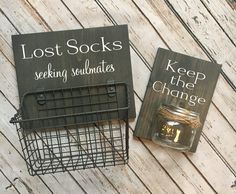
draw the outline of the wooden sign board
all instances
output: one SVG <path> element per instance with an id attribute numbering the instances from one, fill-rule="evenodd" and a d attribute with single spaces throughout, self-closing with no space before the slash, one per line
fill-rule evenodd
<path id="1" fill-rule="evenodd" d="M 127 25 L 122 25 L 118 26 L 104 27 L 64 31 L 16 35 L 12 36 L 13 47 L 20 101 L 23 107 L 23 119 L 28 119 L 37 118 L 39 108 L 31 108 L 43 105 L 43 100 L 50 99 L 56 95 L 59 95 L 59 91 L 66 91 L 65 95 L 70 95 L 70 89 L 79 87 L 112 84 L 119 82 L 123 82 L 128 85 L 129 95 L 129 118 L 135 118 L 135 110 L 133 89 L 131 63 L 129 46 L 128 29 Z M 127 101 L 125 95 L 119 95 L 118 101 Z M 69 106 L 67 101 L 55 105 L 60 107 L 65 106 Z M 40 117 L 50 116 L 49 111 Z M 31 95 L 36 97 L 34 99 L 28 96 Z M 54 90 L 55 95 L 49 93 Z M 51 95 L 51 98 L 46 95 Z M 60 99 L 60 96 L 55 99 Z M 121 106 L 118 103 L 117 107 Z M 66 111 L 62 114 L 67 114 Z"/>
<path id="2" fill-rule="evenodd" d="M 213 94 L 221 68 L 221 66 L 217 64 L 199 59 L 164 49 L 160 48 L 159 47 L 155 60 L 152 72 L 148 84 L 146 92 L 134 133 L 136 136 L 151 139 L 152 133 L 157 127 L 157 122 L 152 122 L 156 120 L 156 112 L 161 105 L 162 104 L 171 104 L 177 106 L 199 113 L 201 122 L 203 125 L 205 120 Z M 201 134 L 202 126 L 197 132 L 195 139 L 190 151 L 195 152 Z"/>

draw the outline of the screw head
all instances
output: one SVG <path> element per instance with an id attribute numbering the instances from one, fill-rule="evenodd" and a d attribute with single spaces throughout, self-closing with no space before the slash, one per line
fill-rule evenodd
<path id="1" fill-rule="evenodd" d="M 46 99 L 44 94 L 41 94 L 37 96 L 37 103 L 40 105 L 44 105 L 46 103 Z"/>

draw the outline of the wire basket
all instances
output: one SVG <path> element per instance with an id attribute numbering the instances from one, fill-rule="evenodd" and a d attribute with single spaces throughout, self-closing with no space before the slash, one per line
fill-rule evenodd
<path id="1" fill-rule="evenodd" d="M 129 105 L 128 90 L 126 84 L 122 83 L 112 83 L 110 84 L 63 89 L 50 90 L 27 93 L 23 98 L 20 110 L 11 120 L 16 126 L 24 157 L 30 175 L 36 175 L 91 168 L 113 166 L 128 163 L 129 136 L 128 131 L 128 113 Z"/>

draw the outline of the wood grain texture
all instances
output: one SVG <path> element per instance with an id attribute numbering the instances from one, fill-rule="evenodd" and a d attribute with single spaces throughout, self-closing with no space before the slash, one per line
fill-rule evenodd
<path id="1" fill-rule="evenodd" d="M 13 55 L 12 48 L 11 44 L 8 43 L 11 43 L 10 36 L 11 38 L 11 34 L 17 34 L 16 30 L 15 29 L 9 22 L 5 16 L 4 16 L 2 12 L 0 12 L 0 20 L 2 25 L 1 26 L 1 30 L 0 28 L 1 33 L 0 38 L 0 48 L 1 52 L 4 51 L 3 55 L 4 54 L 8 59 L 13 59 Z"/>
<path id="2" fill-rule="evenodd" d="M 202 0 L 202 3 L 205 5 L 209 12 L 214 18 L 217 23 L 218 21 L 218 25 L 220 25 L 223 30 L 234 44 L 235 46 L 236 42 L 236 17 L 235 10 L 233 10 L 231 6 L 227 3 L 227 0 L 220 0 L 216 2 L 217 1 L 211 0 Z"/>
<path id="3" fill-rule="evenodd" d="M 215 193 L 215 189 L 211 187 L 197 171 L 192 165 L 189 161 L 187 157 L 186 157 L 181 153 L 174 151 L 170 149 L 163 148 L 152 143 L 151 141 L 147 140 L 143 140 L 143 141 L 146 145 L 152 152 L 156 159 L 162 164 L 165 169 L 167 169 L 168 173 L 172 175 L 173 179 L 177 182 L 185 194 L 186 193 Z"/>
<path id="4" fill-rule="evenodd" d="M 226 1 L 233 10 L 235 10 L 236 8 L 236 4 L 235 0 L 226 0 Z"/>
<path id="5" fill-rule="evenodd" d="M 18 193 L 19 194 L 19 192 L 16 188 L 14 184 L 15 183 L 13 183 L 8 179 L 7 178 L 5 174 L 4 174 L 2 170 L 0 170 L 0 183 L 1 181 L 0 189 L 0 193 L 5 194 L 10 194 L 10 193 L 14 194 Z"/>
<path id="6" fill-rule="evenodd" d="M 233 83 L 236 86 L 236 65 L 234 64 L 235 58 L 236 47 L 232 43 L 227 37 L 223 31 L 216 22 L 211 16 L 204 6 L 204 5 L 192 0 L 193 1 L 183 1 L 169 0 L 170 3 L 191 31 L 204 47 L 208 53 L 210 53 L 214 60 L 215 59 L 218 64 L 223 64 L 222 68 L 223 70 Z"/>
<path id="7" fill-rule="evenodd" d="M 3 141 L 8 150 L 12 149 L 10 143 L 6 140 L 5 135 L 14 145 L 14 150 L 20 150 L 19 142 L 17 138 L 15 128 L 7 122 L 15 112 L 12 105 L 18 107 L 18 98 L 10 35 L 21 33 L 40 32 L 54 30 L 79 29 L 86 27 L 108 26 L 114 24 L 129 24 L 132 67 L 134 82 L 136 108 L 136 113 L 138 114 L 150 74 L 151 67 L 158 47 L 167 48 L 207 60 L 216 60 L 219 64 L 222 60 L 223 65 L 229 63 L 226 74 L 232 76 L 229 72 L 229 65 L 233 66 L 234 56 L 229 50 L 235 51 L 231 40 L 235 31 L 230 20 L 225 23 L 222 14 L 229 18 L 235 18 L 235 10 L 224 13 L 228 7 L 223 8 L 224 0 L 220 1 L 219 7 L 217 2 L 201 0 L 205 6 L 199 1 L 187 1 L 187 6 L 184 1 L 177 1 L 184 6 L 177 9 L 176 3 L 169 1 L 141 1 L 137 0 L 131 1 L 116 1 L 112 0 L 96 1 L 88 1 L 56 0 L 52 1 L 42 0 L 12 0 L 8 1 L 2 0 L 0 4 L 0 48 L 1 52 L 0 75 L 1 80 L 0 89 L 3 95 L 0 102 L 1 111 L 1 124 L 0 128 L 4 135 Z M 71 193 L 75 191 L 79 193 L 99 193 L 151 193 L 173 192 L 177 188 L 176 192 L 193 193 L 236 193 L 235 180 L 235 160 L 236 94 L 224 78 L 220 76 L 213 98 L 213 103 L 210 108 L 200 141 L 197 153 L 193 155 L 187 155 L 155 145 L 150 141 L 133 138 L 131 130 L 130 144 L 133 144 L 130 163 L 127 167 L 88 170 L 79 172 L 64 173 L 60 175 L 44 176 L 38 182 L 46 192 L 45 187 L 47 186 L 55 193 Z M 198 12 L 199 10 L 208 17 L 207 23 L 209 35 L 204 36 L 204 20 Z M 24 184 L 16 179 L 17 189 L 27 194 Z M 36 181 L 31 181 L 29 185 L 33 192 L 37 193 Z M 25 169 L 23 165 L 12 164 L 16 172 Z M 18 173 L 22 180 L 32 178 L 25 172 L 22 178 L 20 173 Z M 192 17 L 197 16 L 201 23 L 197 25 Z M 188 15 L 192 21 L 188 26 L 186 22 Z M 13 181 L 15 177 L 7 174 L 8 179 Z M 136 121 L 130 123 L 131 129 L 135 127 Z M 219 35 L 214 35 L 214 30 L 219 30 Z M 178 18 L 176 12 L 180 15 L 183 21 Z M 70 184 L 78 185 L 70 188 Z M 174 10 L 168 5 L 174 5 Z M 10 156 L 4 154 L 4 157 L 9 158 Z M 145 157 L 149 159 L 147 165 Z M 4 167 L 6 163 L 0 162 Z M 67 184 L 62 183 L 67 179 Z M 225 131 L 223 136 L 221 130 Z M 15 161 L 22 160 L 21 157 Z M 187 14 L 183 11 L 187 10 Z"/>
<path id="8" fill-rule="evenodd" d="M 40 193 L 51 193 L 49 189 L 42 182 L 38 177 L 37 177 L 30 179 L 29 180 L 28 175 L 24 161 L 20 158 L 18 154 L 11 147 L 6 140 L 2 134 L 0 134 L 1 139 L 0 137 L 1 146 L 5 148 L 6 149 L 1 149 L 0 162 L 3 169 L 3 165 L 4 167 L 4 172 L 9 179 L 13 182 L 15 181 L 15 185 L 18 190 L 22 193 L 29 193 L 34 190 L 35 192 Z"/>

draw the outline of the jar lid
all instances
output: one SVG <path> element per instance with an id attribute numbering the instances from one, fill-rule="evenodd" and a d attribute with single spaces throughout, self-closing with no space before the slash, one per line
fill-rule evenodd
<path id="1" fill-rule="evenodd" d="M 186 109 L 178 106 L 170 105 L 172 104 L 168 105 L 170 104 L 166 105 L 168 104 L 163 104 L 161 108 L 162 109 L 164 109 L 168 111 L 173 114 L 175 114 L 181 116 L 194 117 L 198 117 L 199 115 L 199 113 L 192 111 Z"/>

